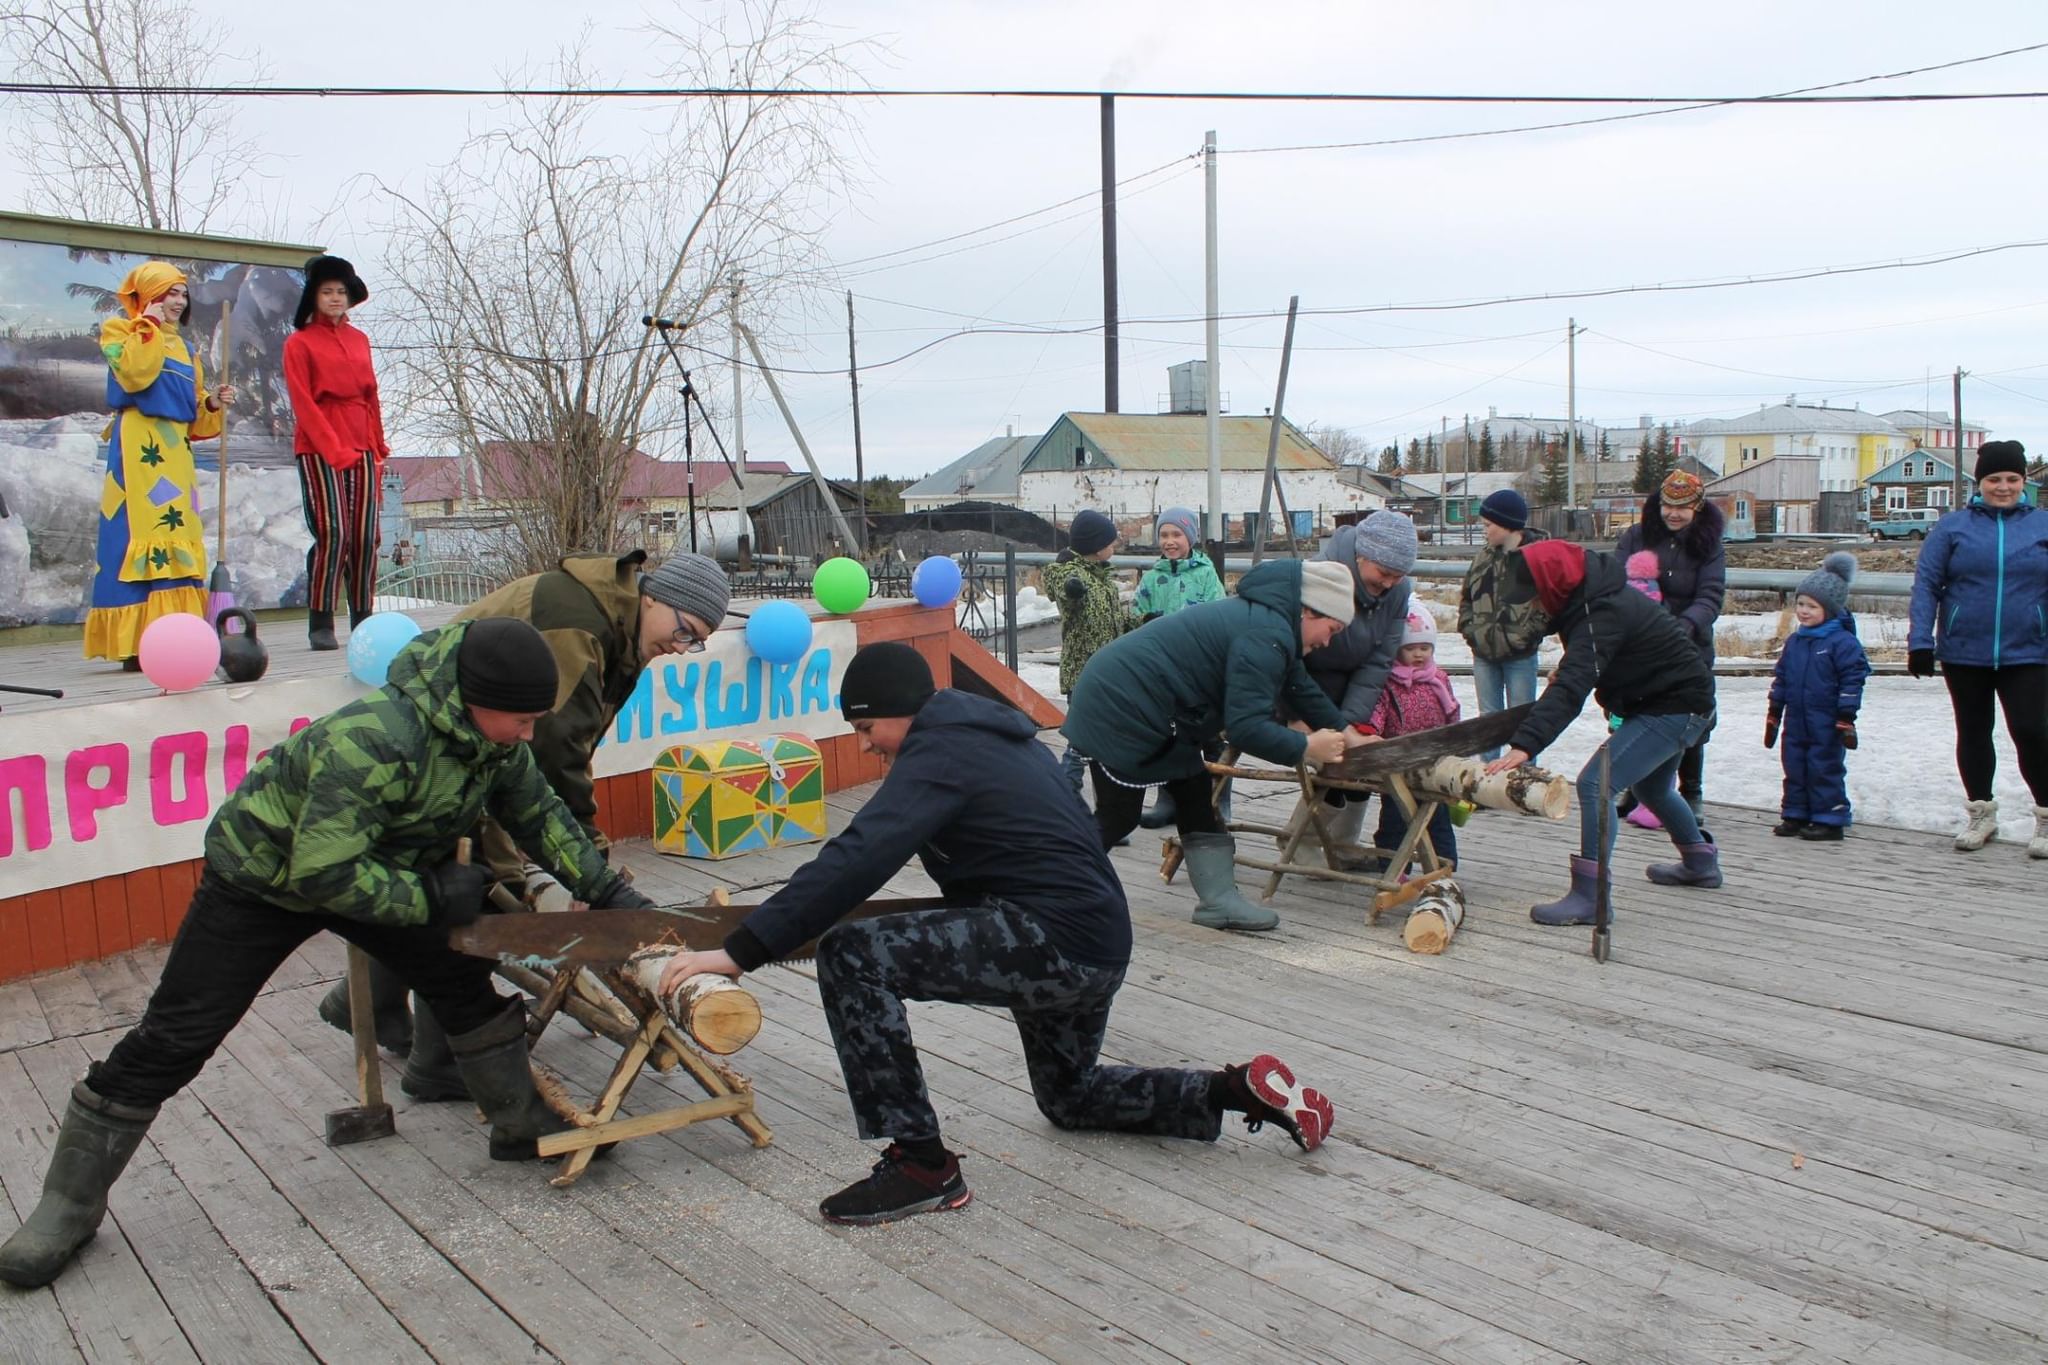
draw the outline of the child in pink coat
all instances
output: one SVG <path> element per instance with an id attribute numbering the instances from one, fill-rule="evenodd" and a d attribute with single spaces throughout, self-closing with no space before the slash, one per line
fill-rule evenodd
<path id="1" fill-rule="evenodd" d="M 1455 723 L 1462 715 L 1448 676 L 1434 658 L 1436 626 L 1427 606 L 1417 601 L 1410 606 L 1401 644 L 1370 722 L 1379 735 L 1392 738 Z M 1429 821 L 1428 834 L 1436 853 L 1447 862 L 1456 863 L 1455 833 L 1449 810 L 1441 805 Z M 1401 839 L 1403 819 L 1393 801 L 1381 799 L 1381 817 L 1374 843 L 1383 850 L 1394 850 Z"/>

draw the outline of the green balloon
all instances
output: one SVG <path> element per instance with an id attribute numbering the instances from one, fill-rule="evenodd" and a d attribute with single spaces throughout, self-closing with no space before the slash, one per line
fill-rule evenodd
<path id="1" fill-rule="evenodd" d="M 818 566 L 813 579 L 813 592 L 818 603 L 829 613 L 844 615 L 857 611 L 867 599 L 871 590 L 871 581 L 863 565 L 851 557 L 835 557 Z"/>

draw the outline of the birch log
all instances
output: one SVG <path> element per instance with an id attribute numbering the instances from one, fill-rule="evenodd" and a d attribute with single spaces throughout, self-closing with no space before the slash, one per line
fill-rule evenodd
<path id="1" fill-rule="evenodd" d="M 1403 929 L 1404 944 L 1413 952 L 1430 955 L 1442 954 L 1461 924 L 1466 909 L 1462 890 L 1455 881 L 1443 880 L 1432 884 L 1414 903 Z"/>
<path id="2" fill-rule="evenodd" d="M 1416 795 L 1523 813 L 1554 820 L 1563 819 L 1570 807 L 1571 785 L 1568 779 L 1529 765 L 1488 776 L 1483 760 L 1448 756 L 1406 774 L 1406 780 Z"/>
<path id="3" fill-rule="evenodd" d="M 624 974 L 657 1001 L 674 1024 L 711 1054 L 728 1055 L 742 1049 L 758 1035 L 762 1020 L 760 1005 L 752 994 L 726 977 L 708 973 L 687 977 L 665 996 L 659 990 L 660 977 L 679 949 L 643 949 L 627 962 Z"/>

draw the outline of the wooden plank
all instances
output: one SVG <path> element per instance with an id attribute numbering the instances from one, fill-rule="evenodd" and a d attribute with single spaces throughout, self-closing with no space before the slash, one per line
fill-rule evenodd
<path id="1" fill-rule="evenodd" d="M 165 1106 L 146 1140 L 110 1194 L 109 1211 L 192 1348 L 204 1359 L 286 1361 L 316 1359 L 280 1312 L 300 1299 L 294 1290 L 312 1290 L 311 1283 L 292 1284 L 244 1262 L 204 1207 L 202 1190 L 222 1187 L 250 1201 L 270 1191 L 268 1185 L 224 1135 L 201 1151 L 179 1140 L 196 1104 L 181 1096 Z M 75 1040 L 25 1053 L 23 1060 L 46 1105 L 61 1113 L 72 1085 L 85 1069 L 89 1055 Z M 289 1237 L 299 1220 L 288 1212 L 272 1234 Z"/>
<path id="2" fill-rule="evenodd" d="M 0 982 L 10 981 L 27 975 L 34 970 L 32 949 L 28 926 L 29 905 L 26 895 L 0 899 Z"/>
<path id="3" fill-rule="evenodd" d="M 29 983 L 42 1007 L 54 1038 L 69 1038 L 98 1032 L 113 1026 L 98 996 L 79 968 L 75 966 L 33 978 Z"/>
<path id="4" fill-rule="evenodd" d="M 133 945 L 126 899 L 126 885 L 125 876 L 102 877 L 89 884 L 96 919 L 97 957 L 124 952 Z"/>
<path id="5" fill-rule="evenodd" d="M 167 941 L 169 934 L 165 926 L 162 884 L 156 867 L 147 867 L 126 874 L 126 887 L 130 942 L 137 946 Z"/>
<path id="6" fill-rule="evenodd" d="M 65 961 L 67 965 L 89 960 L 99 955 L 97 932 L 97 918 L 90 884 L 81 883 L 59 888 L 58 893 L 63 930 Z"/>
<path id="7" fill-rule="evenodd" d="M 1008 703 L 1022 711 L 1042 728 L 1057 729 L 1066 718 L 1060 708 L 1013 673 L 990 651 L 966 632 L 955 629 L 948 638 L 953 686 Z"/>
<path id="8" fill-rule="evenodd" d="M 0 1052 L 9 1052 L 49 1041 L 52 1036 L 47 1019 L 30 981 L 24 980 L 0 984 Z"/>
<path id="9" fill-rule="evenodd" d="M 163 865 L 158 868 L 166 934 L 174 939 L 196 891 L 202 866 L 202 860 L 193 860 L 185 862 Z"/>
<path id="10" fill-rule="evenodd" d="M 30 893 L 27 897 L 27 926 L 30 942 L 31 965 L 35 972 L 52 971 L 68 963 L 64 942 L 63 903 L 57 890 L 51 889 Z"/>
<path id="11" fill-rule="evenodd" d="M 0 1184 L 7 1186 L 0 1202 L 0 1236 L 11 1235 L 33 1204 L 46 1158 L 48 1135 L 54 1135 L 54 1121 L 28 1079 L 17 1055 L 0 1057 L 0 1103 L 6 1118 L 0 1120 Z M 83 1356 L 54 1290 L 18 1292 L 0 1289 L 6 1308 L 0 1312 L 0 1359 L 11 1361 L 83 1361 Z M 12 992 L 0 988 L 0 1000 Z"/>
<path id="12" fill-rule="evenodd" d="M 107 1028 L 126 1028 L 139 1021 L 154 990 L 155 976 L 144 974 L 137 957 L 124 953 L 116 956 L 82 964 L 78 970 L 98 998 L 102 1016 Z"/>

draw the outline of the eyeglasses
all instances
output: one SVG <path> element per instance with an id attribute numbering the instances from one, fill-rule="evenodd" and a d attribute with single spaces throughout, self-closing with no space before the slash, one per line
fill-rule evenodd
<path id="1" fill-rule="evenodd" d="M 679 609 L 672 608 L 676 615 L 677 629 L 670 635 L 670 640 L 679 652 L 690 653 L 702 652 L 706 646 L 706 639 L 698 635 L 683 618 Z"/>

